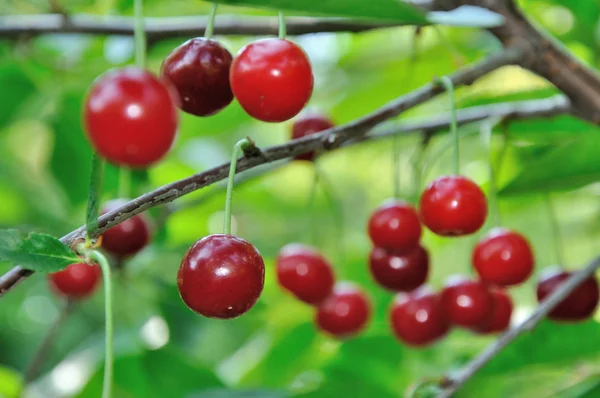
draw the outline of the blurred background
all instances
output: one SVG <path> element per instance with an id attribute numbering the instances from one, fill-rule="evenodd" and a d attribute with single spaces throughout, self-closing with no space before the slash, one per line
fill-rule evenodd
<path id="1" fill-rule="evenodd" d="M 192 243 L 208 234 L 221 232 L 225 192 L 220 184 L 189 194 L 168 207 L 150 211 L 155 228 L 152 245 L 124 265 L 124 271 L 115 275 L 116 329 L 116 397 L 402 397 L 414 384 L 455 370 L 495 339 L 455 330 L 435 346 L 418 350 L 404 346 L 392 337 L 386 315 L 393 296 L 377 287 L 368 274 L 367 259 L 370 248 L 365 226 L 371 211 L 394 193 L 392 138 L 363 143 L 322 155 L 316 164 L 324 179 L 311 206 L 308 202 L 316 168 L 307 162 L 274 164 L 241 173 L 234 195 L 234 233 L 252 242 L 264 256 L 267 270 L 264 292 L 254 310 L 233 321 L 207 320 L 193 313 L 180 300 L 176 286 L 176 273 L 183 254 Z M 82 100 L 93 79 L 107 69 L 133 63 L 133 37 L 50 34 L 0 41 L 0 227 L 62 235 L 83 224 L 92 154 L 81 127 Z M 577 269 L 600 253 L 600 185 L 599 128 L 567 115 L 554 118 L 512 122 L 494 132 L 491 157 L 498 165 L 499 202 L 503 225 L 526 234 L 535 248 L 537 270 L 562 260 L 567 269 Z M 347 123 L 438 77 L 502 48 L 491 35 L 478 29 L 433 27 L 377 29 L 359 34 L 310 34 L 291 38 L 306 50 L 314 66 L 315 90 L 309 106 L 327 114 L 338 124 Z M 597 320 L 568 326 L 544 322 L 536 330 L 518 339 L 481 371 L 457 396 L 462 397 L 600 397 L 600 326 Z M 366 332 L 343 343 L 318 333 L 313 324 L 313 310 L 285 293 L 275 284 L 274 259 L 282 245 L 293 242 L 314 244 L 333 262 L 338 279 L 357 282 L 370 294 L 375 312 Z M 179 140 L 165 161 L 147 171 L 134 174 L 135 195 L 228 161 L 235 142 L 248 135 L 261 147 L 288 141 L 292 122 L 270 124 L 254 121 L 235 102 L 216 116 L 204 119 L 181 113 Z M 100 288 L 94 298 L 79 304 L 62 328 L 42 368 L 42 375 L 26 390 L 29 397 L 98 397 L 101 392 L 103 346 L 103 294 Z M 0 300 L 0 396 L 12 397 L 18 391 L 22 374 L 46 332 L 61 313 L 64 303 L 50 293 L 45 276 L 37 273 Z M 564 43 L 583 63 L 598 67 L 600 48 L 600 4 L 595 1 L 519 1 L 528 16 Z M 452 170 L 452 152 L 447 134 L 441 130 L 423 150 L 419 133 L 398 137 L 401 197 L 414 202 L 425 183 Z M 504 67 L 467 88 L 456 90 L 459 107 L 552 96 L 557 91 L 543 80 L 517 67 Z M 439 289 L 450 274 L 470 274 L 471 249 L 491 223 L 474 236 L 447 240 L 427 233 L 423 240 L 431 255 L 430 285 Z M 479 135 L 479 124 L 461 127 L 461 171 L 489 190 L 488 154 Z M 211 4 L 199 0 L 145 1 L 145 15 L 153 17 L 207 15 Z M 133 15 L 131 0 L 64 0 L 60 2 L 70 14 Z M 510 292 L 516 305 L 512 322 L 522 321 L 535 307 L 535 277 Z M 0 15 L 49 13 L 46 0 L 0 0 Z M 152 42 L 148 54 L 148 68 L 157 73 L 164 56 L 188 37 Z M 437 116 L 449 110 L 449 100 L 445 94 L 401 116 Z M 105 179 L 105 201 L 117 195 L 117 169 L 108 166 Z M 255 37 L 216 36 L 233 54 Z M 268 11 L 222 6 L 217 14 L 274 15 Z M 549 213 L 552 206 L 558 221 L 558 241 Z M 0 263 L 0 273 L 12 268 L 10 264 Z"/>

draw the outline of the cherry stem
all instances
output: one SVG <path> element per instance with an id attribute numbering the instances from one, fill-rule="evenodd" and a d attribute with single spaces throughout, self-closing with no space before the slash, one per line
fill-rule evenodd
<path id="1" fill-rule="evenodd" d="M 131 189 L 131 171 L 129 168 L 122 166 L 119 170 L 119 181 L 118 196 L 121 198 L 129 198 Z"/>
<path id="2" fill-rule="evenodd" d="M 336 231 L 337 238 L 336 241 L 339 260 L 340 264 L 345 264 L 344 247 L 344 233 L 343 210 L 341 203 L 334 194 L 333 190 L 333 186 L 320 167 L 316 163 L 314 164 L 317 181 L 320 184 L 328 205 L 334 224 Z M 337 202 L 338 206 L 335 206 Z"/>
<path id="3" fill-rule="evenodd" d="M 316 197 L 317 189 L 319 182 L 319 174 L 314 166 L 313 168 L 314 172 L 314 176 L 312 181 L 308 199 L 306 207 L 306 213 L 311 215 L 310 220 L 311 233 L 312 237 L 311 243 L 314 245 L 318 245 L 319 238 L 317 222 L 317 215 L 314 208 L 314 205 Z"/>
<path id="4" fill-rule="evenodd" d="M 480 136 L 488 158 L 488 167 L 490 184 L 489 191 L 489 201 L 491 210 L 490 212 L 492 216 L 492 226 L 499 226 L 502 224 L 498 198 L 496 176 L 496 174 L 492 160 L 492 135 L 494 126 L 501 120 L 498 117 L 493 119 L 489 119 L 481 123 L 480 128 Z"/>
<path id="5" fill-rule="evenodd" d="M 281 11 L 280 10 L 278 15 L 279 17 L 279 26 L 278 37 L 281 39 L 285 39 L 286 37 L 286 26 L 285 22 L 284 13 Z"/>
<path id="6" fill-rule="evenodd" d="M 552 236 L 555 249 L 555 257 L 557 262 L 560 267 L 565 267 L 563 250 L 561 233 L 560 232 L 560 228 L 553 201 L 550 193 L 548 191 L 545 196 L 545 199 L 548 216 L 551 226 Z"/>
<path id="7" fill-rule="evenodd" d="M 454 86 L 453 82 L 448 76 L 443 76 L 437 79 L 437 83 L 442 85 L 449 94 L 451 113 L 450 129 L 450 133 L 453 138 L 454 144 L 454 155 L 453 159 L 454 169 L 454 173 L 459 176 L 459 168 L 460 170 L 459 161 L 459 137 L 457 125 L 457 112 L 455 103 Z"/>
<path id="8" fill-rule="evenodd" d="M 235 180 L 236 169 L 239 155 L 242 151 L 250 145 L 250 141 L 247 139 L 242 139 L 235 144 L 230 165 L 227 187 L 225 205 L 224 230 L 224 234 L 231 234 L 231 211 L 233 188 Z"/>
<path id="9" fill-rule="evenodd" d="M 400 199 L 400 180 L 401 176 L 400 169 L 400 147 L 399 142 L 400 140 L 398 135 L 396 135 L 393 140 L 392 155 L 393 174 L 392 172 L 393 180 L 393 194 L 396 199 Z"/>
<path id="10" fill-rule="evenodd" d="M 209 14 L 207 24 L 204 35 L 206 39 L 211 39 L 213 35 L 214 31 L 215 18 L 216 16 L 218 4 L 214 3 L 213 2 L 211 10 Z"/>
<path id="11" fill-rule="evenodd" d="M 86 219 L 86 240 L 91 243 L 91 238 L 95 233 L 98 228 L 99 204 L 102 194 L 102 190 L 104 170 L 104 160 L 94 152 L 92 159 L 90 182 L 88 197 Z"/>
<path id="12" fill-rule="evenodd" d="M 113 318 L 112 289 L 111 271 L 109 263 L 105 256 L 98 251 L 94 250 L 86 250 L 87 257 L 100 265 L 102 272 L 105 297 L 105 363 L 103 387 L 102 398 L 109 398 L 112 396 L 113 364 L 113 337 L 114 333 Z"/>
<path id="13" fill-rule="evenodd" d="M 146 63 L 146 42 L 145 23 L 143 13 L 143 0 L 134 0 L 134 32 L 135 54 L 135 62 L 138 67 L 144 68 Z"/>

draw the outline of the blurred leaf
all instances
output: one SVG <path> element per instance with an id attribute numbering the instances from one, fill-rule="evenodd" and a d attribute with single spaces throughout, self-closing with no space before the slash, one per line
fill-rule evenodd
<path id="1" fill-rule="evenodd" d="M 418 384 L 410 393 L 409 398 L 434 398 L 438 396 L 442 391 L 439 384 L 439 381 L 428 381 Z"/>
<path id="2" fill-rule="evenodd" d="M 585 379 L 585 380 L 574 385 L 557 393 L 557 398 L 594 398 L 600 396 L 600 375 L 596 374 L 592 376 Z"/>
<path id="3" fill-rule="evenodd" d="M 0 261 L 9 261 L 24 268 L 40 272 L 55 272 L 64 268 L 68 265 L 80 261 L 70 248 L 62 243 L 56 238 L 49 235 L 36 233 L 30 233 L 26 236 L 18 230 L 0 230 Z"/>
<path id="4" fill-rule="evenodd" d="M 189 396 L 189 398 L 286 398 L 290 396 L 287 392 L 282 391 L 270 390 L 239 390 L 221 389 L 216 390 L 211 390 L 203 392 Z"/>
<path id="5" fill-rule="evenodd" d="M 349 17 L 364 19 L 376 19 L 396 22 L 400 23 L 423 24 L 427 22 L 424 13 L 410 4 L 394 0 L 377 0 L 377 2 L 365 0 L 308 0 L 304 1 L 292 0 L 217 0 L 216 2 L 230 5 L 266 8 L 276 10 L 306 12 L 310 14 L 314 14 Z"/>
<path id="6" fill-rule="evenodd" d="M 21 67 L 16 63 L 11 63 L 0 64 L 0 86 L 4 93 L 11 93 L 7 95 L 0 96 L 0 127 L 6 125 L 17 112 L 19 108 L 28 97 L 34 93 L 36 89 L 34 84 L 30 78 L 26 75 Z"/>
<path id="7" fill-rule="evenodd" d="M 9 368 L 0 366 L 0 397 L 12 398 L 17 396 L 20 390 L 21 386 L 21 375 L 15 371 Z"/>
<path id="8" fill-rule="evenodd" d="M 474 6 L 464 5 L 453 10 L 442 12 L 437 11 L 428 13 L 427 18 L 429 22 L 436 24 L 459 26 L 478 27 L 488 28 L 500 26 L 504 24 L 505 20 L 503 16 L 484 8 Z"/>
<path id="9" fill-rule="evenodd" d="M 565 143 L 552 150 L 542 152 L 540 157 L 525 165 L 520 173 L 500 190 L 500 195 L 509 195 L 573 189 L 581 187 L 600 180 L 600 139 L 595 135 L 588 135 L 576 141 Z"/>

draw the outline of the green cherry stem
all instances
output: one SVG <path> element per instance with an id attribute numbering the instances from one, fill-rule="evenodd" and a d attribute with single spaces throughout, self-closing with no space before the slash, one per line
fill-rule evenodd
<path id="1" fill-rule="evenodd" d="M 204 35 L 206 39 L 211 39 L 213 35 L 214 31 L 214 26 L 217 9 L 218 5 L 215 3 L 213 3 L 211 10 L 209 14 L 207 24 Z"/>
<path id="2" fill-rule="evenodd" d="M 393 181 L 393 192 L 394 198 L 399 199 L 400 197 L 400 180 L 401 176 L 400 171 L 400 142 L 399 144 L 400 139 L 397 134 L 393 139 L 392 154 L 392 159 L 393 171 L 392 175 Z"/>
<path id="3" fill-rule="evenodd" d="M 250 145 L 250 141 L 247 139 L 242 139 L 235 144 L 233 151 L 228 178 L 226 195 L 225 206 L 224 229 L 224 234 L 231 234 L 231 215 L 232 197 L 238 158 L 241 152 Z"/>
<path id="4" fill-rule="evenodd" d="M 113 338 L 114 334 L 113 317 L 112 290 L 111 272 L 109 263 L 105 256 L 98 251 L 94 250 L 89 250 L 88 255 L 89 259 L 95 261 L 100 265 L 103 275 L 103 281 L 105 296 L 105 363 L 103 387 L 102 398 L 109 398 L 112 396 L 113 364 Z"/>
<path id="5" fill-rule="evenodd" d="M 131 170 L 125 166 L 121 166 L 119 170 L 119 177 L 118 196 L 121 198 L 127 198 L 130 196 L 131 186 Z"/>
<path id="6" fill-rule="evenodd" d="M 286 26 L 285 22 L 284 13 L 281 11 L 280 10 L 278 15 L 279 19 L 279 28 L 278 37 L 281 39 L 285 39 L 286 37 Z"/>
<path id="7" fill-rule="evenodd" d="M 135 54 L 135 62 L 138 67 L 144 68 L 146 63 L 146 41 L 145 24 L 143 12 L 143 0 L 134 0 L 134 32 Z"/>
<path id="8" fill-rule="evenodd" d="M 459 173 L 459 137 L 457 125 L 457 114 L 455 102 L 454 85 L 451 79 L 446 76 L 443 76 L 437 79 L 438 84 L 441 84 L 449 94 L 451 113 L 450 133 L 453 138 L 454 144 L 454 155 L 453 160 L 454 168 L 454 172 L 457 176 Z"/>

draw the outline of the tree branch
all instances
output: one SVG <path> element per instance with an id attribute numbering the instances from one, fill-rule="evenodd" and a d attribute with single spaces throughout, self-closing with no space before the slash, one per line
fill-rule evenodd
<path id="1" fill-rule="evenodd" d="M 390 102 L 373 112 L 350 123 L 308 136 L 262 150 L 259 156 L 242 158 L 237 165 L 237 174 L 259 165 L 291 157 L 316 150 L 332 150 L 353 139 L 360 138 L 375 126 L 400 114 L 404 111 L 420 104 L 444 92 L 442 87 L 430 83 Z M 170 183 L 143 195 L 100 217 L 97 235 L 101 234 L 111 227 L 153 207 L 170 202 L 184 195 L 227 178 L 230 164 L 226 163 L 212 168 L 184 179 Z M 455 86 L 470 85 L 479 78 L 500 67 L 518 62 L 524 54 L 520 48 L 512 48 L 459 70 L 449 76 Z M 0 297 L 20 282 L 34 273 L 17 266 L 0 277 Z M 62 242 L 69 245 L 76 239 L 83 237 L 85 230 L 85 225 L 61 238 Z"/>
<path id="2" fill-rule="evenodd" d="M 556 306 L 579 286 L 582 282 L 595 273 L 600 266 L 600 257 L 597 257 L 583 269 L 575 273 L 541 303 L 528 319 L 517 327 L 509 330 L 502 335 L 498 340 L 491 344 L 478 356 L 465 366 L 463 368 L 456 377 L 448 378 L 442 387 L 443 391 L 437 398 L 449 398 L 475 374 L 479 370 L 499 353 L 504 348 L 524 332 L 533 330 L 547 315 Z"/>
<path id="3" fill-rule="evenodd" d="M 113 16 L 107 17 L 101 17 L 90 15 L 74 15 L 66 17 L 60 14 L 42 14 L 40 15 L 14 15 L 0 17 L 0 37 L 9 38 L 15 38 L 24 35 L 32 36 L 50 33 L 67 33 L 121 35 L 133 36 L 134 19 L 130 17 Z M 287 33 L 291 35 L 297 35 L 320 32 L 360 32 L 382 27 L 401 26 L 397 24 L 373 23 L 361 23 L 351 19 L 334 18 L 287 17 L 286 22 Z M 208 21 L 207 17 L 177 17 L 145 18 L 146 35 L 149 41 L 180 37 L 190 37 L 203 36 Z M 220 15 L 215 19 L 214 34 L 241 35 L 278 35 L 278 17 L 243 17 L 227 15 Z"/>

